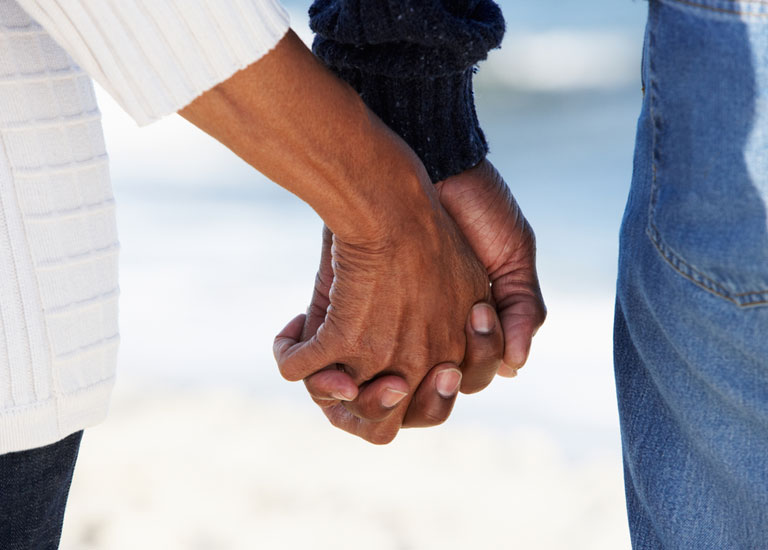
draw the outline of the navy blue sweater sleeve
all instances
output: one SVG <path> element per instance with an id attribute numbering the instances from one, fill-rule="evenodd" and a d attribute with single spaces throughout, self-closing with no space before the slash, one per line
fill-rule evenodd
<path id="1" fill-rule="evenodd" d="M 472 85 L 472 77 L 476 63 L 485 58 L 489 50 L 499 46 L 504 33 L 504 21 L 499 7 L 491 0 L 315 0 L 310 9 L 310 26 L 316 34 L 313 50 L 328 66 L 357 90 L 370 108 L 414 149 L 424 163 L 431 178 L 435 182 L 470 168 L 485 157 L 488 147 L 475 113 Z"/>

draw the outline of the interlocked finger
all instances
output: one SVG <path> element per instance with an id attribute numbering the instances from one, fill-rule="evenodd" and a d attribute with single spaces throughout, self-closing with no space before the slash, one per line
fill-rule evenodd
<path id="1" fill-rule="evenodd" d="M 461 383 L 462 373 L 453 363 L 443 363 L 431 369 L 416 391 L 404 420 L 403 427 L 427 427 L 439 425 L 447 419 L 451 412 Z"/>
<path id="2" fill-rule="evenodd" d="M 333 348 L 326 347 L 320 340 L 323 333 L 323 326 L 310 340 L 299 342 L 306 318 L 305 314 L 301 314 L 290 321 L 282 331 L 276 336 L 273 346 L 273 352 L 282 376 L 289 381 L 298 381 L 321 369 L 336 362 L 333 353 Z M 332 342 L 332 336 L 328 335 L 328 340 Z"/>
<path id="3" fill-rule="evenodd" d="M 467 340 L 466 352 L 461 368 L 463 375 L 461 386 L 462 393 L 471 394 L 484 389 L 494 378 L 501 365 L 504 352 L 504 336 L 501 324 L 493 307 L 486 303 L 477 303 L 473 308 L 469 315 L 465 329 Z"/>

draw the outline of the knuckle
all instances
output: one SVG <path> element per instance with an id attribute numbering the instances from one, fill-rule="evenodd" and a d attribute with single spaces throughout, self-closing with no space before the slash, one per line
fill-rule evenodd
<path id="1" fill-rule="evenodd" d="M 464 373 L 460 389 L 461 393 L 466 394 L 471 394 L 479 392 L 487 387 L 491 382 L 502 363 L 501 354 L 495 354 L 491 357 L 487 357 L 484 361 L 470 362 L 464 365 L 463 369 Z"/>
<path id="2" fill-rule="evenodd" d="M 332 397 L 329 392 L 322 386 L 316 383 L 313 379 L 316 375 L 312 375 L 304 379 L 306 389 L 309 394 L 313 399 L 324 400 L 328 400 Z"/>
<path id="3" fill-rule="evenodd" d="M 279 367 L 280 372 L 282 377 L 286 380 L 292 382 L 296 382 L 303 379 L 299 372 L 293 369 L 285 367 Z"/>
<path id="4" fill-rule="evenodd" d="M 348 413 L 344 407 L 341 404 L 337 403 L 331 406 L 322 408 L 331 425 L 334 427 L 352 434 L 356 434 L 357 430 L 357 419 Z"/>
<path id="5" fill-rule="evenodd" d="M 399 432 L 401 425 L 401 420 L 375 423 L 363 421 L 357 418 L 357 425 L 354 434 L 375 445 L 385 445 L 392 442 Z"/>
<path id="6" fill-rule="evenodd" d="M 329 273 L 325 270 L 322 269 L 317 272 L 315 279 L 315 291 L 321 296 L 327 298 L 328 296 L 324 289 L 329 288 L 330 290 L 331 286 L 332 280 L 329 280 L 329 276 L 332 276 L 332 271 Z"/>
<path id="7" fill-rule="evenodd" d="M 542 303 L 541 309 L 540 307 L 538 318 L 537 316 L 537 323 L 536 328 L 537 328 L 543 325 L 543 324 L 546 320 L 548 313 L 546 306 L 545 307 Z"/>
<path id="8" fill-rule="evenodd" d="M 444 423 L 447 419 L 450 411 L 446 411 L 440 410 L 433 409 L 429 410 L 425 410 L 423 413 L 423 421 L 422 425 L 425 427 L 437 426 Z"/>
<path id="9" fill-rule="evenodd" d="M 498 353 L 494 349 L 492 353 L 483 353 L 485 354 L 476 353 L 472 356 L 467 358 L 463 366 L 463 370 L 465 373 L 465 377 L 474 380 L 487 377 L 492 378 L 493 374 L 501 365 L 503 357 L 503 348 Z"/>
<path id="10" fill-rule="evenodd" d="M 312 301 L 308 308 L 308 317 L 319 318 L 324 319 L 326 314 L 326 307 L 324 307 L 320 303 L 316 301 Z"/>
<path id="11" fill-rule="evenodd" d="M 472 394 L 477 393 L 485 389 L 491 383 L 491 379 L 484 379 L 481 381 L 471 381 L 466 384 L 462 384 L 460 390 L 462 394 L 468 395 Z"/>
<path id="12" fill-rule="evenodd" d="M 360 434 L 362 438 L 371 443 L 375 445 L 386 445 L 392 442 L 395 438 L 398 432 L 397 430 L 392 431 L 367 433 L 365 434 Z"/>
<path id="13" fill-rule="evenodd" d="M 303 373 L 305 369 L 302 363 L 298 359 L 298 358 L 292 355 L 288 355 L 280 358 L 277 362 L 280 373 L 283 378 L 288 381 L 295 382 L 303 379 L 305 375 Z"/>
<path id="14" fill-rule="evenodd" d="M 385 419 L 393 412 L 392 409 L 384 409 L 379 405 L 370 405 L 368 406 L 359 408 L 356 412 L 361 419 L 371 422 L 379 422 Z"/>
<path id="15" fill-rule="evenodd" d="M 274 338 L 272 349 L 273 355 L 277 363 L 279 364 L 283 362 L 283 358 L 285 351 L 288 346 L 284 340 L 279 336 Z"/>
<path id="16" fill-rule="evenodd" d="M 335 406 L 340 403 L 336 400 L 320 397 L 314 396 L 310 396 L 313 400 L 321 409 L 326 410 Z"/>
<path id="17" fill-rule="evenodd" d="M 489 367 L 494 363 L 501 360 L 504 350 L 504 335 L 500 326 L 497 326 L 492 333 L 482 334 L 474 333 L 467 341 L 467 354 L 464 362 L 472 365 L 472 366 Z"/>
<path id="18" fill-rule="evenodd" d="M 343 405 L 348 411 L 362 422 L 376 423 L 385 420 L 393 411 L 393 409 L 384 409 L 383 407 L 375 396 L 366 395 L 359 397 L 356 401 L 348 402 L 344 402 Z"/>

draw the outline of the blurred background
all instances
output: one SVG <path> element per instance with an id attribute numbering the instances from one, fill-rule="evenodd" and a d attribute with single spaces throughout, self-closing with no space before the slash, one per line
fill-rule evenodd
<path id="1" fill-rule="evenodd" d="M 476 80 L 477 110 L 492 149 L 490 157 L 509 183 L 538 236 L 540 278 L 550 318 L 536 337 L 530 361 L 516 380 L 499 379 L 481 394 L 460 397 L 449 422 L 435 429 L 402 432 L 391 446 L 377 448 L 333 429 L 306 395 L 303 386 L 282 381 L 271 357 L 272 336 L 308 304 L 319 254 L 321 224 L 314 212 L 175 115 L 141 130 L 102 91 L 98 91 L 112 167 L 122 247 L 121 352 L 117 386 L 109 420 L 85 434 L 61 545 L 64 550 L 115 549 L 454 549 L 617 549 L 629 547 L 624 508 L 620 446 L 611 360 L 611 331 L 618 229 L 630 179 L 634 129 L 641 98 L 639 72 L 645 3 L 628 0 L 501 0 L 508 27 L 504 45 L 481 64 Z M 290 0 L 293 29 L 310 42 L 305 1 Z"/>

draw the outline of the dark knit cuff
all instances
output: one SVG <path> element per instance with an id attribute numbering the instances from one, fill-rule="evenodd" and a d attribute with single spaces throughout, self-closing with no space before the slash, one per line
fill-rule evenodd
<path id="1" fill-rule="evenodd" d="M 360 72 L 357 68 L 335 69 L 338 75 L 356 89 L 370 109 L 374 112 L 393 130 L 402 137 L 421 159 L 432 181 L 437 182 L 473 167 L 485 157 L 488 151 L 487 142 L 478 122 L 474 105 L 472 82 L 473 69 L 446 76 L 422 78 L 397 78 Z"/>

